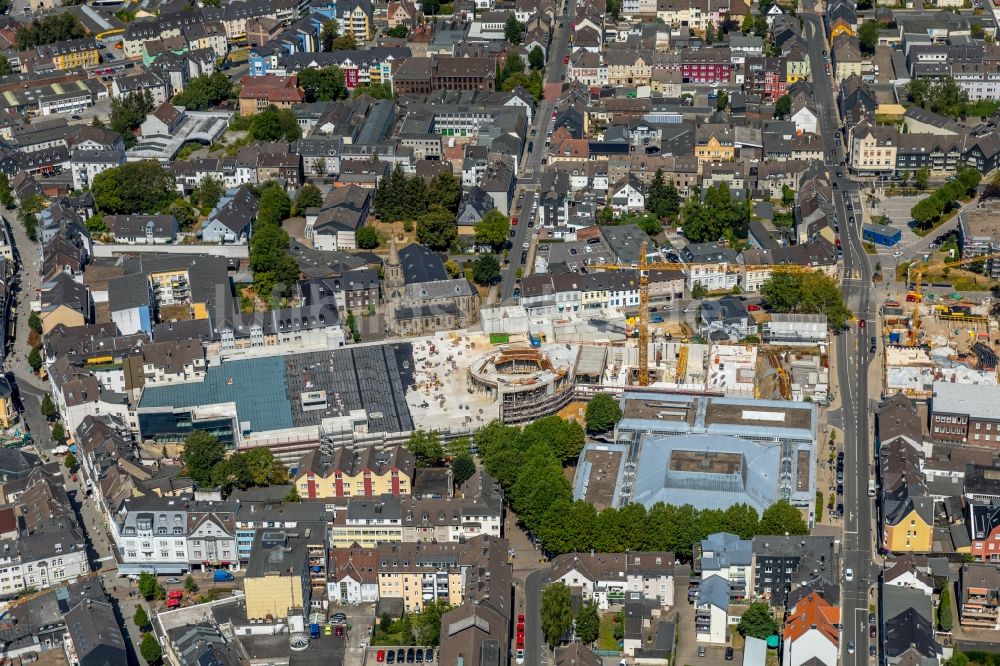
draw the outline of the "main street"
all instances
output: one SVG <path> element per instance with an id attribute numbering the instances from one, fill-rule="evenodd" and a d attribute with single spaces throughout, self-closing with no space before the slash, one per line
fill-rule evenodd
<path id="1" fill-rule="evenodd" d="M 528 138 L 522 153 L 519 166 L 517 196 L 510 216 L 518 218 L 518 224 L 512 227 L 514 234 L 510 239 L 509 264 L 503 273 L 499 291 L 499 301 L 504 304 L 513 304 L 513 294 L 518 282 L 517 275 L 518 267 L 527 275 L 535 238 L 532 209 L 541 179 L 542 166 L 541 162 L 545 153 L 545 142 L 556 105 L 556 100 L 545 99 L 537 105 L 529 130 Z M 569 39 L 575 15 L 576 0 L 565 0 L 567 11 L 564 15 L 556 17 L 554 36 L 547 53 L 546 74 L 545 84 L 561 83 L 567 70 L 564 60 L 569 51 Z M 525 263 L 521 263 L 522 253 L 527 253 Z"/>
<path id="2" fill-rule="evenodd" d="M 835 346 L 837 378 L 840 393 L 845 456 L 844 475 L 844 532 L 841 544 L 842 569 L 854 572 L 851 580 L 842 579 L 842 622 L 841 651 L 843 664 L 867 663 L 869 646 L 867 626 L 870 588 L 877 582 L 877 572 L 872 559 L 873 545 L 872 501 L 867 492 L 868 479 L 873 478 L 869 407 L 868 366 L 873 357 L 869 354 L 868 327 L 861 328 L 861 321 L 870 322 L 871 331 L 877 337 L 878 324 L 869 300 L 872 281 L 872 268 L 860 240 L 860 227 L 863 222 L 858 186 L 847 178 L 843 149 L 837 142 L 841 125 L 831 77 L 826 73 L 823 50 L 830 50 L 825 38 L 821 15 L 803 14 L 805 36 L 809 44 L 815 96 L 820 118 L 820 129 L 825 145 L 825 160 L 829 167 L 831 180 L 838 187 L 832 192 L 841 234 L 844 278 L 842 290 L 846 303 L 859 320 L 837 336 Z M 848 210 L 845 199 L 852 202 L 852 209 Z M 853 215 L 856 219 L 855 225 L 848 222 Z"/>

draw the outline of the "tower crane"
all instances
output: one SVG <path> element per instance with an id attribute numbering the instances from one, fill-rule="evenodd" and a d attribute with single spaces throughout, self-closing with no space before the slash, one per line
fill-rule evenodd
<path id="1" fill-rule="evenodd" d="M 908 273 L 912 278 L 913 288 L 909 291 L 913 297 L 913 310 L 911 316 L 911 324 L 908 336 L 908 346 L 916 346 L 921 325 L 919 313 L 919 308 L 922 297 L 922 276 L 932 267 L 925 261 L 918 260 L 910 264 L 907 268 Z M 982 262 L 1000 258 L 1000 253 L 990 253 L 950 262 L 946 262 L 941 265 L 942 270 L 954 267 Z M 920 265 L 914 268 L 914 264 L 919 263 Z"/>
<path id="2" fill-rule="evenodd" d="M 634 270 L 638 271 L 639 291 L 639 337 L 638 382 L 641 387 L 649 386 L 649 363 L 648 358 L 649 330 L 649 270 L 680 270 L 704 267 L 719 271 L 720 265 L 711 263 L 693 263 L 649 261 L 646 242 L 641 242 L 639 260 L 637 264 L 597 264 L 590 267 L 603 270 Z M 791 264 L 761 265 L 753 264 L 727 264 L 722 271 L 728 273 L 735 272 L 765 270 L 771 272 L 810 273 L 817 271 L 816 267 Z"/>

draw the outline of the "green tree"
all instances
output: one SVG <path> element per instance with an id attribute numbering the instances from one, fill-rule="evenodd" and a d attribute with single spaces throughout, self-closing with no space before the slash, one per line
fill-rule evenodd
<path id="1" fill-rule="evenodd" d="M 165 591 L 159 583 L 155 575 L 148 573 L 140 573 L 137 583 L 139 594 L 148 601 L 151 600 L 161 598 L 165 595 Z"/>
<path id="2" fill-rule="evenodd" d="M 55 441 L 61 443 L 66 437 L 65 428 L 61 422 L 56 422 L 53 426 L 51 432 L 51 438 Z"/>
<path id="3" fill-rule="evenodd" d="M 296 216 L 304 216 L 307 209 L 314 207 L 318 208 L 322 205 L 323 199 L 321 192 L 316 186 L 307 183 L 300 188 L 296 195 L 292 214 Z"/>
<path id="4" fill-rule="evenodd" d="M 438 466 L 441 462 L 444 456 L 444 451 L 437 432 L 427 432 L 422 430 L 418 430 L 411 434 L 406 447 L 414 456 L 419 467 L 431 467 Z"/>
<path id="5" fill-rule="evenodd" d="M 132 147 L 137 141 L 134 133 L 153 109 L 153 99 L 151 93 L 147 90 L 140 92 L 132 93 L 123 97 L 111 99 L 110 129 L 122 135 L 126 147 Z"/>
<path id="6" fill-rule="evenodd" d="M 95 176 L 91 188 L 96 207 L 104 214 L 156 214 L 169 205 L 176 195 L 174 177 L 157 162 L 148 161 L 128 162 L 120 166 L 105 170 Z"/>
<path id="7" fill-rule="evenodd" d="M 394 27 L 387 30 L 386 34 L 390 37 L 400 39 L 406 38 L 409 31 L 406 25 L 402 24 L 399 24 Z"/>
<path id="8" fill-rule="evenodd" d="M 36 346 L 32 348 L 28 355 L 27 360 L 33 371 L 37 372 L 43 364 L 43 362 L 40 351 L 40 348 Z"/>
<path id="9" fill-rule="evenodd" d="M 291 215 L 292 207 L 291 199 L 282 187 L 276 183 L 270 181 L 260 189 L 259 203 L 257 220 L 259 225 L 266 225 L 277 226 Z"/>
<path id="10" fill-rule="evenodd" d="M 925 167 L 917 170 L 914 175 L 914 181 L 917 188 L 921 190 L 926 189 L 929 183 L 930 175 L 930 170 Z"/>
<path id="11" fill-rule="evenodd" d="M 782 205 L 789 206 L 793 204 L 795 200 L 795 192 L 792 188 L 787 185 L 782 185 Z"/>
<path id="12" fill-rule="evenodd" d="M 879 32 L 877 21 L 873 20 L 867 20 L 859 27 L 858 34 L 858 38 L 862 54 L 868 56 L 874 55 L 878 44 Z"/>
<path id="13" fill-rule="evenodd" d="M 184 582 L 184 591 L 190 594 L 194 594 L 199 591 L 199 587 L 195 580 L 193 576 L 189 574 L 185 577 Z"/>
<path id="14" fill-rule="evenodd" d="M 376 230 L 372 227 L 368 226 L 364 226 L 357 230 L 356 235 L 356 242 L 358 247 L 362 249 L 373 249 L 378 247 L 380 243 L 380 239 Z"/>
<path id="15" fill-rule="evenodd" d="M 332 50 L 345 50 L 349 51 L 357 49 L 357 40 L 353 35 L 347 34 L 335 38 L 332 43 Z"/>
<path id="16" fill-rule="evenodd" d="M 412 615 L 411 624 L 416 643 L 421 645 L 438 646 L 440 641 L 441 621 L 442 616 L 451 606 L 444 600 L 426 602 L 421 611 Z"/>
<path id="17" fill-rule="evenodd" d="M 760 534 L 769 535 L 806 535 L 810 533 L 800 510 L 790 504 L 785 500 L 780 500 L 767 508 L 762 514 L 759 528 Z"/>
<path id="18" fill-rule="evenodd" d="M 134 624 L 143 632 L 149 624 L 149 618 L 145 608 L 141 605 L 137 605 L 133 617 Z"/>
<path id="19" fill-rule="evenodd" d="M 15 202 L 7 173 L 0 172 L 0 205 L 8 209 L 14 208 Z"/>
<path id="20" fill-rule="evenodd" d="M 77 468 L 78 462 L 77 458 L 71 453 L 68 453 L 64 459 L 64 464 L 67 469 L 71 471 Z M 62 442 L 62 438 L 58 438 L 52 437 L 58 441 Z"/>
<path id="21" fill-rule="evenodd" d="M 416 232 L 418 241 L 434 250 L 447 250 L 457 238 L 457 226 L 454 214 L 441 205 L 433 204 L 428 211 L 417 220 Z"/>
<path id="22" fill-rule="evenodd" d="M 258 224 L 250 242 L 250 265 L 254 278 L 254 290 L 258 297 L 267 300 L 273 296 L 286 297 L 290 294 L 299 277 L 299 268 L 293 257 L 288 254 L 289 240 L 288 234 L 276 224 L 268 223 L 260 223 L 260 212 Z"/>
<path id="23" fill-rule="evenodd" d="M 140 653 L 144 660 L 149 664 L 154 664 L 160 662 L 162 655 L 162 650 L 160 645 L 151 632 L 144 634 L 140 646 Z"/>
<path id="24" fill-rule="evenodd" d="M 647 189 L 645 205 L 647 211 L 661 219 L 667 218 L 672 219 L 677 216 L 680 206 L 680 199 L 674 184 L 666 181 L 662 168 L 658 168 L 650 185 Z"/>
<path id="25" fill-rule="evenodd" d="M 482 245 L 488 245 L 496 249 L 502 246 L 508 239 L 510 228 L 510 220 L 497 209 L 491 209 L 486 212 L 481 220 L 474 226 L 476 243 Z"/>
<path id="26" fill-rule="evenodd" d="M 528 59 L 529 67 L 534 70 L 540 70 L 545 68 L 545 56 L 541 47 L 536 44 L 528 54 Z"/>
<path id="27" fill-rule="evenodd" d="M 715 27 L 713 23 L 709 22 L 706 27 L 705 34 L 705 40 L 707 45 L 712 45 L 716 40 L 716 32 Z"/>
<path id="28" fill-rule="evenodd" d="M 293 484 L 291 488 L 288 492 L 283 499 L 284 502 L 291 503 L 296 503 L 301 501 L 301 498 L 296 487 Z"/>
<path id="29" fill-rule="evenodd" d="M 201 180 L 192 193 L 192 201 L 195 201 L 201 207 L 210 210 L 214 208 L 225 193 L 224 186 L 221 181 L 210 176 L 206 175 Z"/>
<path id="30" fill-rule="evenodd" d="M 393 97 L 391 86 L 389 83 L 373 83 L 371 84 L 360 84 L 355 87 L 353 91 L 353 97 L 357 98 L 363 95 L 368 95 L 375 99 L 392 99 Z"/>
<path id="31" fill-rule="evenodd" d="M 96 214 L 89 217 L 85 220 L 85 227 L 93 234 L 98 234 L 107 233 L 109 230 L 104 220 L 104 216 L 100 214 Z"/>
<path id="32" fill-rule="evenodd" d="M 463 453 L 454 458 L 452 465 L 453 478 L 456 486 L 461 486 L 475 474 L 475 463 L 471 455 L 467 453 Z"/>
<path id="33" fill-rule="evenodd" d="M 321 33 L 322 51 L 329 52 L 333 50 L 333 43 L 339 34 L 339 23 L 334 19 L 328 19 L 322 24 Z"/>
<path id="34" fill-rule="evenodd" d="M 317 101 L 333 101 L 345 98 L 347 94 L 346 82 L 343 70 L 335 66 L 320 68 L 307 68 L 298 73 L 298 82 L 305 96 L 305 101 L 309 103 Z"/>
<path id="35" fill-rule="evenodd" d="M 473 265 L 473 271 L 472 276 L 474 281 L 478 284 L 483 286 L 491 284 L 495 282 L 500 278 L 501 270 L 500 263 L 496 255 L 485 253 L 478 256 Z"/>
<path id="36" fill-rule="evenodd" d="M 725 511 L 723 517 L 725 525 L 724 531 L 738 535 L 743 539 L 750 539 L 760 533 L 760 523 L 758 514 L 756 509 L 746 504 L 738 504 L 730 507 Z"/>
<path id="37" fill-rule="evenodd" d="M 918 106 L 926 107 L 931 94 L 931 88 L 929 80 L 924 78 L 913 78 L 909 83 L 907 89 L 908 96 L 911 101 Z"/>
<path id="38" fill-rule="evenodd" d="M 603 433 L 612 429 L 623 416 L 622 411 L 617 401 L 606 393 L 598 393 L 588 404 L 586 410 L 586 420 L 588 433 Z"/>
<path id="39" fill-rule="evenodd" d="M 549 584 L 542 592 L 541 613 L 541 624 L 544 636 L 550 647 L 554 648 L 560 644 L 562 638 L 571 628 L 573 619 L 570 590 L 563 582 Z"/>
<path id="40" fill-rule="evenodd" d="M 30 330 L 34 331 L 35 333 L 40 335 L 42 332 L 42 322 L 40 316 L 35 311 L 31 311 L 29 315 L 28 323 Z"/>
<path id="41" fill-rule="evenodd" d="M 523 39 L 524 27 L 517 19 L 513 13 L 508 15 L 507 21 L 506 21 L 504 34 L 507 41 L 515 45 L 519 45 Z"/>
<path id="42" fill-rule="evenodd" d="M 738 625 L 737 629 L 742 636 L 764 639 L 777 633 L 778 626 L 771 612 L 769 605 L 765 602 L 753 602 L 744 612 Z"/>
<path id="43" fill-rule="evenodd" d="M 436 204 L 453 213 L 457 211 L 461 196 L 461 183 L 449 169 L 435 175 L 431 180 L 427 190 L 427 199 L 432 207 Z"/>
<path id="44" fill-rule="evenodd" d="M 176 218 L 181 229 L 188 230 L 192 229 L 197 221 L 198 217 L 191 203 L 182 198 L 176 198 L 167 209 L 167 214 L 172 215 Z"/>
<path id="45" fill-rule="evenodd" d="M 783 271 L 770 273 L 771 274 L 761 287 L 760 293 L 771 310 L 780 313 L 793 312 L 799 303 L 801 295 L 800 278 L 795 274 Z"/>
<path id="46" fill-rule="evenodd" d="M 597 605 L 592 601 L 583 606 L 575 619 L 575 634 L 580 641 L 585 644 L 591 644 L 598 638 L 600 622 Z"/>
<path id="47" fill-rule="evenodd" d="M 177 93 L 171 100 L 174 105 L 181 106 L 190 111 L 208 110 L 229 99 L 233 96 L 233 83 L 224 72 L 214 72 L 214 73 L 198 76 L 189 81 L 182 92 Z"/>
<path id="48" fill-rule="evenodd" d="M 719 91 L 716 99 L 716 107 L 718 111 L 725 111 L 728 105 L 729 101 L 728 92 L 724 90 Z"/>
<path id="49" fill-rule="evenodd" d="M 282 140 L 289 141 L 295 141 L 301 138 L 301 129 L 296 118 L 289 109 L 279 109 L 272 105 L 263 111 L 252 116 L 250 122 L 249 135 L 252 140 L 267 142 Z"/>
<path id="50" fill-rule="evenodd" d="M 791 100 L 790 95 L 786 94 L 781 96 L 776 100 L 775 104 L 774 117 L 780 119 L 787 118 L 791 113 Z"/>
<path id="51" fill-rule="evenodd" d="M 746 35 L 752 34 L 754 30 L 754 17 L 752 13 L 748 11 L 745 15 L 742 21 L 741 26 L 741 32 Z"/>
<path id="52" fill-rule="evenodd" d="M 7 76 L 13 73 L 13 70 L 8 58 L 4 55 L 0 55 L 0 76 Z"/>
<path id="53" fill-rule="evenodd" d="M 63 12 L 50 15 L 40 19 L 36 19 L 26 26 L 17 29 L 15 36 L 15 43 L 18 51 L 30 50 L 35 47 L 73 39 L 81 38 L 86 36 L 86 29 L 74 13 Z"/>
<path id="54" fill-rule="evenodd" d="M 195 430 L 186 437 L 180 458 L 183 465 L 185 474 L 201 486 L 208 487 L 212 484 L 214 467 L 225 458 L 226 449 L 224 444 L 216 437 L 208 432 Z"/>
<path id="55" fill-rule="evenodd" d="M 58 413 L 56 407 L 49 394 L 46 394 L 43 398 L 41 403 L 40 412 L 46 419 L 50 419 Z"/>
<path id="56" fill-rule="evenodd" d="M 952 605 L 951 600 L 950 582 L 946 582 L 946 584 L 942 587 L 939 599 L 938 612 L 938 624 L 941 630 L 947 632 L 951 631 L 953 627 Z"/>

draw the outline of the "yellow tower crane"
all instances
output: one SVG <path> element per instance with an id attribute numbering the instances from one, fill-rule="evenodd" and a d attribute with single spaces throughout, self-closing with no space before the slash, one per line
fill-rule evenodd
<path id="1" fill-rule="evenodd" d="M 921 326 L 919 311 L 919 306 L 922 299 L 922 279 L 924 274 L 933 267 L 922 261 L 915 269 L 913 265 L 919 262 L 915 261 L 907 267 L 908 272 L 912 279 L 913 286 L 909 293 L 913 298 L 913 310 L 911 316 L 911 324 L 908 339 L 908 346 L 916 346 Z M 994 259 L 1000 259 L 1000 253 L 990 253 L 951 262 L 944 262 L 940 268 L 944 269 L 987 261 Z"/>
<path id="2" fill-rule="evenodd" d="M 639 303 L 639 314 L 638 319 L 639 337 L 638 382 L 641 387 L 649 386 L 649 363 L 648 358 L 649 330 L 649 270 L 680 270 L 704 267 L 718 270 L 720 265 L 710 263 L 650 262 L 647 255 L 647 244 L 643 242 L 640 249 L 639 264 L 604 264 L 592 265 L 591 268 L 605 270 L 634 270 L 638 271 Z M 724 272 L 759 271 L 802 273 L 812 273 L 819 269 L 809 266 L 778 264 L 780 265 L 732 264 L 723 268 Z"/>

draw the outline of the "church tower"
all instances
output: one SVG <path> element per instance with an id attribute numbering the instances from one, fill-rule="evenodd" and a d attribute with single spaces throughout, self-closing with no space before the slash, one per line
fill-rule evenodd
<path id="1" fill-rule="evenodd" d="M 384 282 L 386 291 L 390 298 L 397 297 L 397 292 L 400 292 L 405 283 L 402 272 L 401 263 L 396 243 L 396 236 L 394 232 L 390 237 L 389 254 L 384 267 Z"/>

